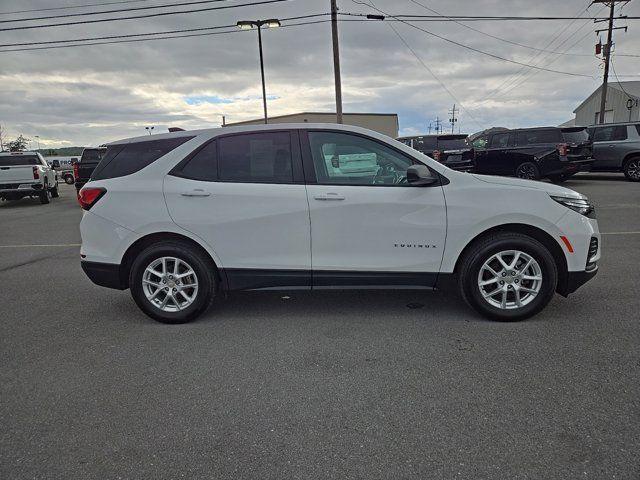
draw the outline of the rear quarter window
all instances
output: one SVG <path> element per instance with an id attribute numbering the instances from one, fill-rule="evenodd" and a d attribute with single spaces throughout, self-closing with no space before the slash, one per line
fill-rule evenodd
<path id="1" fill-rule="evenodd" d="M 144 168 L 176 148 L 194 137 L 182 137 L 154 140 L 109 146 L 105 155 L 96 168 L 92 176 L 92 180 L 98 180 L 121 177 L 134 173 Z"/>
<path id="2" fill-rule="evenodd" d="M 562 134 L 565 142 L 570 143 L 575 143 L 577 144 L 585 142 L 589 140 L 589 135 L 586 129 L 581 130 L 571 131 L 563 131 Z"/>
<path id="3" fill-rule="evenodd" d="M 521 131 L 516 133 L 516 145 L 521 146 L 525 145 L 548 144 L 558 143 L 563 141 L 563 140 L 560 130 L 541 130 Z"/>

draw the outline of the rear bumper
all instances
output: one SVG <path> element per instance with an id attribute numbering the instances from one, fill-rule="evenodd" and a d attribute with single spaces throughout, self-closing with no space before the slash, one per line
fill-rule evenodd
<path id="1" fill-rule="evenodd" d="M 594 163 L 594 159 L 592 158 L 581 160 L 572 160 L 567 163 L 564 168 L 563 173 L 574 174 L 574 173 L 591 171 Z"/>
<path id="2" fill-rule="evenodd" d="M 81 180 L 76 178 L 74 184 L 75 182 L 75 186 L 78 191 L 89 181 L 87 180 Z"/>
<path id="3" fill-rule="evenodd" d="M 449 168 L 457 171 L 470 172 L 474 170 L 475 168 L 475 162 L 471 161 L 466 161 L 468 162 L 450 162 L 452 163 L 443 162 L 443 165 L 447 166 Z"/>
<path id="4" fill-rule="evenodd" d="M 25 194 L 29 194 L 41 191 L 43 187 L 43 183 L 22 182 L 24 183 L 6 184 L 0 184 L 0 194 L 5 193 L 10 193 L 14 194 L 18 193 Z"/>
<path id="5" fill-rule="evenodd" d="M 101 263 L 97 262 L 81 261 L 81 266 L 84 272 L 94 284 L 105 287 L 121 290 L 125 290 L 127 287 L 120 277 L 120 264 L 115 264 Z"/>

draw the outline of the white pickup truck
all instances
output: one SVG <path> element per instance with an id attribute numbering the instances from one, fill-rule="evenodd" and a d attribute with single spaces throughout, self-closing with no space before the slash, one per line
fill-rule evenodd
<path id="1" fill-rule="evenodd" d="M 18 200 L 26 196 L 39 198 L 41 203 L 48 204 L 51 197 L 55 198 L 59 196 L 57 177 L 56 173 L 38 152 L 0 152 L 0 200 Z"/>

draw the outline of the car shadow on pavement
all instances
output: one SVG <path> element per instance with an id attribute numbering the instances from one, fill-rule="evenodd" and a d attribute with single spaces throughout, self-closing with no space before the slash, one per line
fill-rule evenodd
<path id="1" fill-rule="evenodd" d="M 27 208 L 32 207 L 41 206 L 42 204 L 38 198 L 32 198 L 34 199 L 27 198 L 23 198 L 19 200 L 4 201 L 0 201 L 0 208 L 10 209 L 19 208 Z"/>

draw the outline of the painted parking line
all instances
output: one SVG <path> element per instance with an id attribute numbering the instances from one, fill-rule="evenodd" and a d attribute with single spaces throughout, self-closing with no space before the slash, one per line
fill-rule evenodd
<path id="1" fill-rule="evenodd" d="M 80 244 L 31 244 L 29 245 L 0 245 L 0 248 L 41 248 L 45 247 L 56 248 L 79 247 L 82 245 Z"/>

